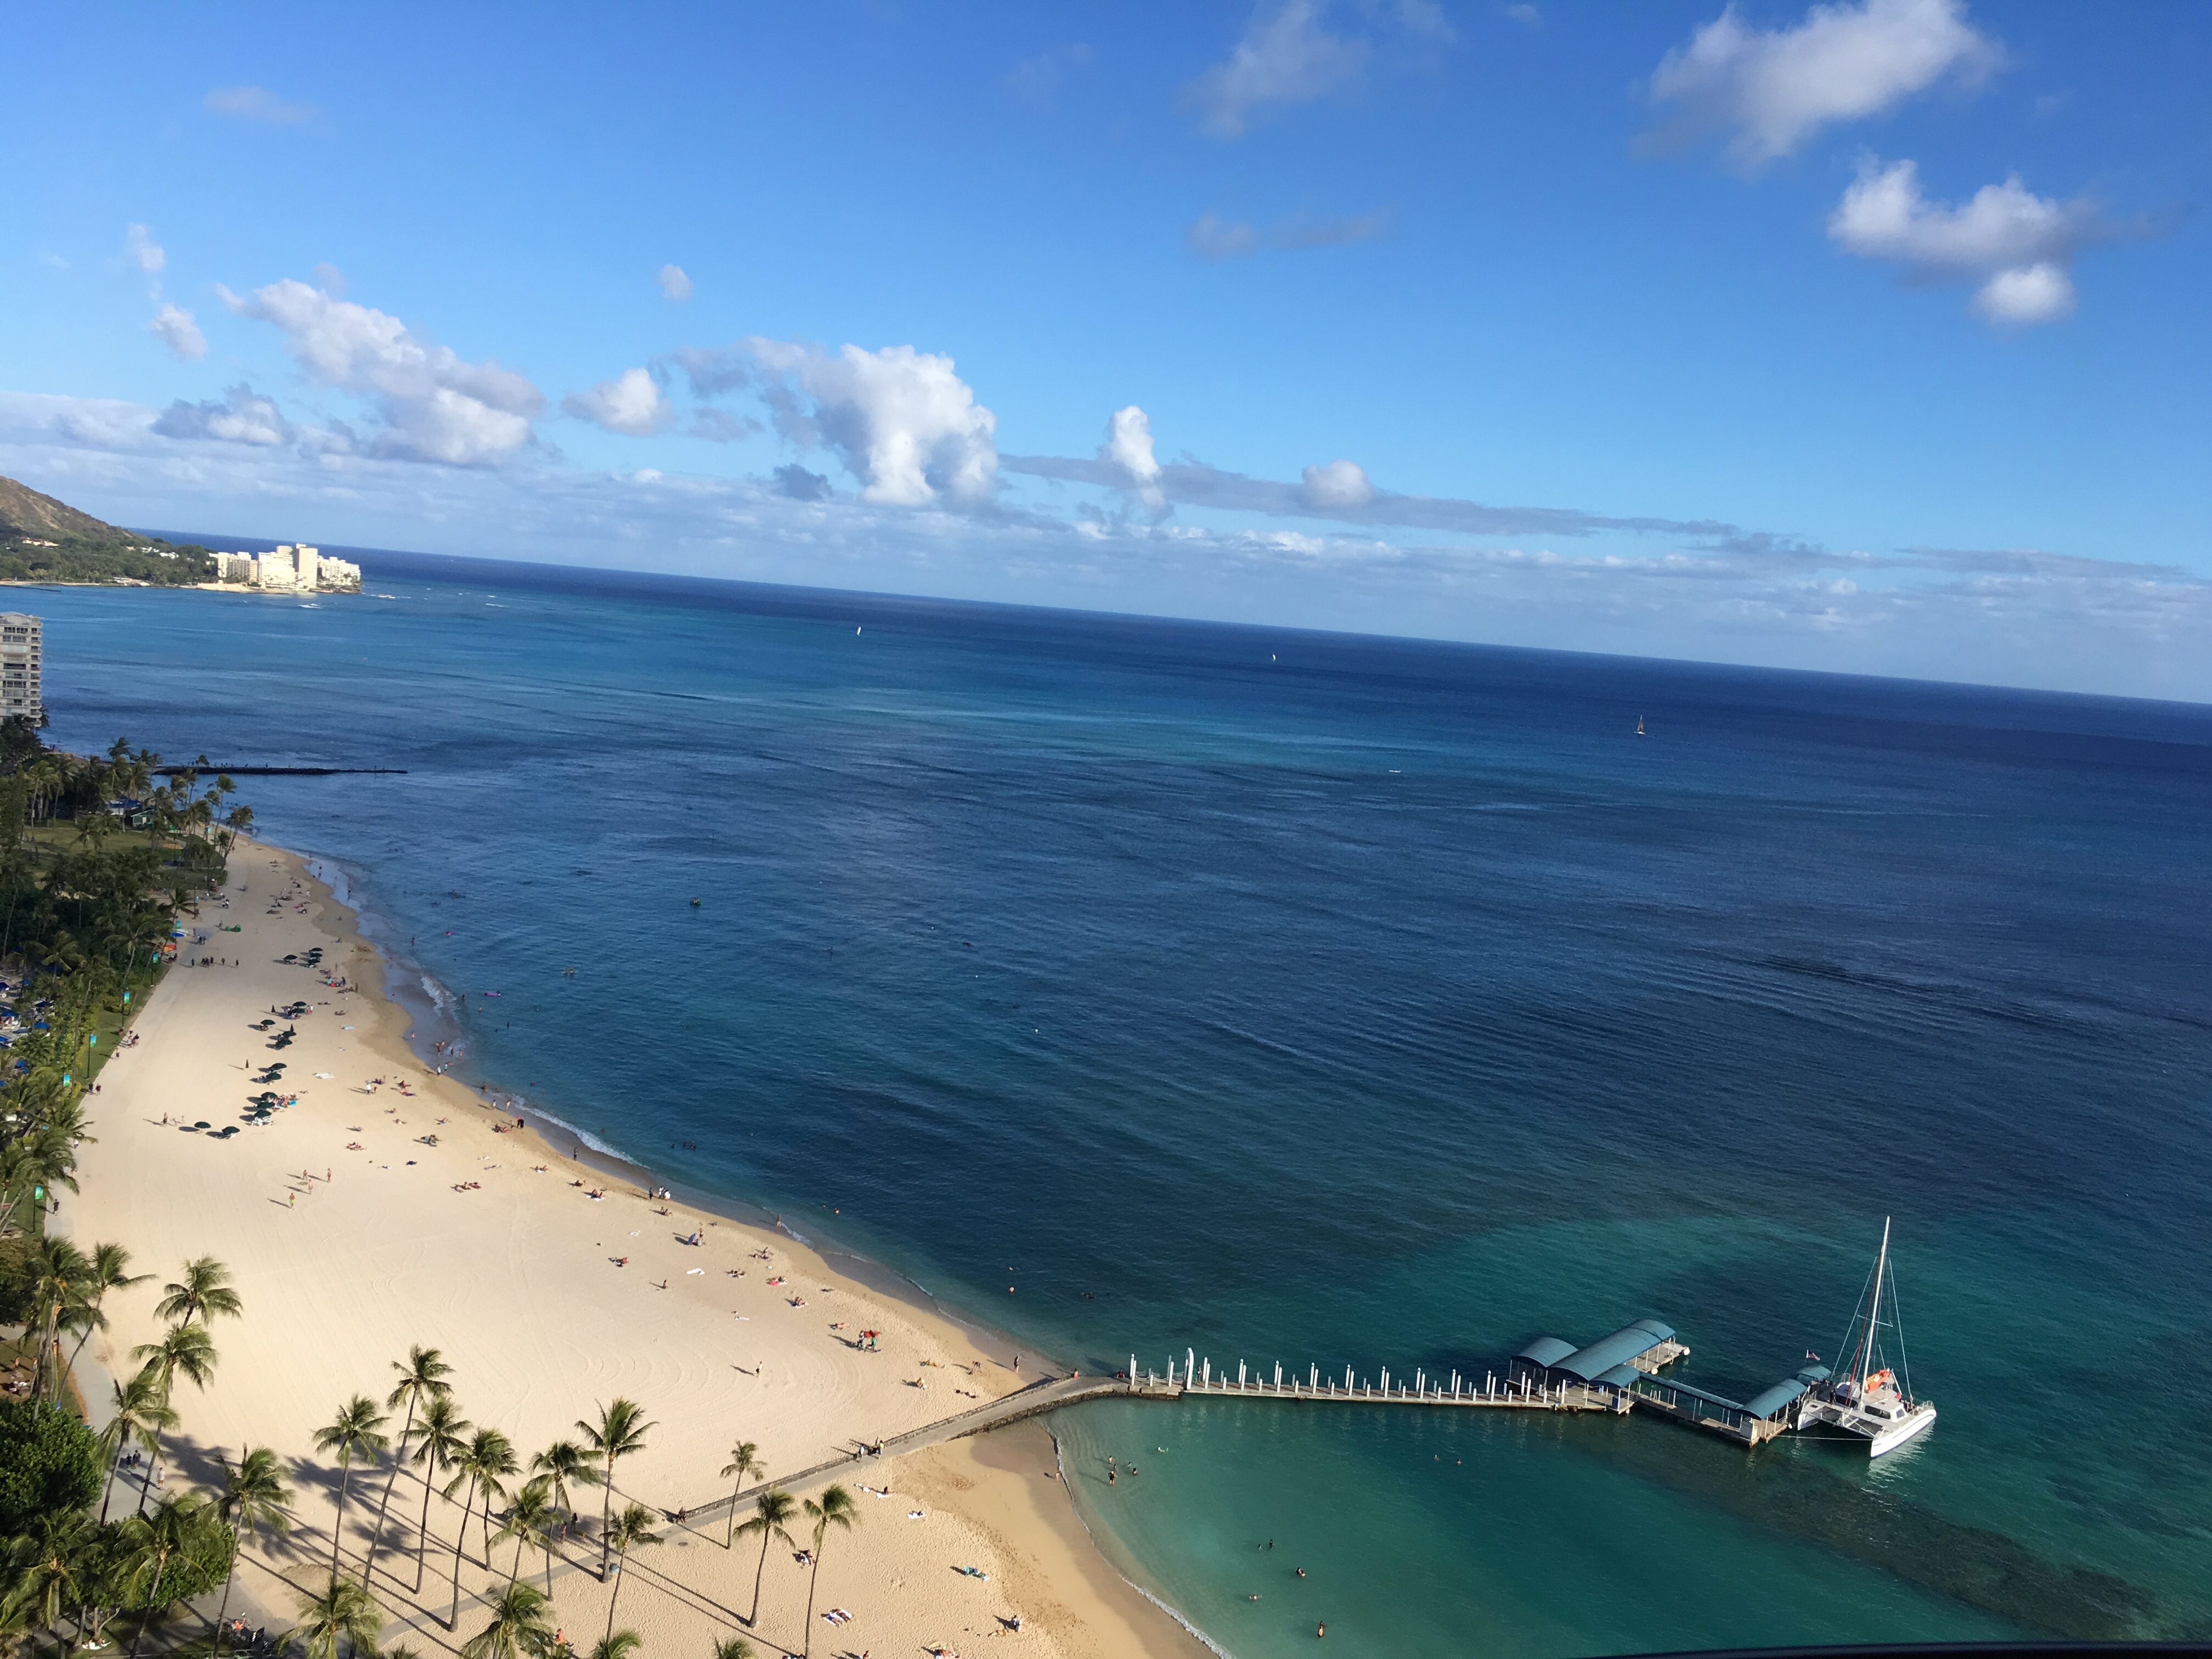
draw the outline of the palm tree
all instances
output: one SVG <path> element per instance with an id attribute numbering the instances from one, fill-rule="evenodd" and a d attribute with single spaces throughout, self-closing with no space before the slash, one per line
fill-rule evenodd
<path id="1" fill-rule="evenodd" d="M 148 1597 L 140 1606 L 142 1617 L 130 1650 L 134 1656 L 148 1627 L 159 1618 L 167 1605 L 161 1594 L 167 1568 L 180 1553 L 213 1543 L 211 1534 L 221 1528 L 206 1500 L 193 1494 L 162 1497 L 149 1516 L 136 1517 L 125 1524 L 123 1541 L 126 1557 L 122 1584 L 134 1601 L 143 1586 Z"/>
<path id="2" fill-rule="evenodd" d="M 289 1506 L 293 1491 L 283 1482 L 280 1462 L 270 1448 L 245 1447 L 236 1465 L 225 1463 L 222 1489 L 215 1506 L 217 1517 L 237 1531 L 258 1539 L 265 1526 L 277 1538 L 289 1533 L 292 1519 Z M 222 1648 L 222 1624 L 235 1575 L 237 1551 L 234 1547 L 230 1570 L 217 1613 L 214 1634 L 215 1653 L 220 1656 Z"/>
<path id="3" fill-rule="evenodd" d="M 160 1434 L 176 1426 L 179 1417 L 163 1398 L 158 1377 L 149 1371 L 143 1371 L 127 1382 L 113 1384 L 113 1415 L 100 1434 L 99 1443 L 108 1468 L 100 1518 L 100 1524 L 105 1524 L 118 1462 L 125 1445 L 134 1438 L 152 1455 L 157 1455 Z"/>
<path id="4" fill-rule="evenodd" d="M 795 1542 L 786 1525 L 798 1511 L 797 1501 L 779 1488 L 770 1487 L 756 1497 L 756 1516 L 736 1529 L 739 1534 L 760 1534 L 762 1543 L 750 1613 L 744 1621 L 749 1626 L 756 1625 L 766 1555 L 772 1540 L 779 1540 L 787 1546 Z"/>
<path id="5" fill-rule="evenodd" d="M 755 1650 L 750 1644 L 740 1638 L 716 1639 L 713 1648 L 713 1659 L 755 1659 Z"/>
<path id="6" fill-rule="evenodd" d="M 66 1307 L 89 1298 L 92 1263 L 83 1252 L 65 1237 L 42 1237 L 30 1263 L 33 1275 L 33 1302 L 43 1329 L 40 1350 L 40 1376 L 37 1397 L 44 1400 L 50 1378 L 57 1400 L 62 1391 L 62 1370 L 56 1362 L 56 1333 Z"/>
<path id="7" fill-rule="evenodd" d="M 809 1499 L 804 1505 L 805 1515 L 812 1521 L 813 1557 L 811 1570 L 806 1621 L 802 1643 L 802 1658 L 810 1652 L 815 1593 L 826 1534 L 831 1527 L 849 1530 L 857 1522 L 857 1506 L 850 1492 L 840 1485 L 832 1485 L 823 1491 L 819 1503 Z"/>
<path id="8" fill-rule="evenodd" d="M 720 1470 L 722 1476 L 734 1480 L 728 1531 L 726 1540 L 726 1550 L 732 1548 L 736 1526 L 735 1517 L 738 1498 L 745 1480 L 754 1474 L 764 1472 L 764 1467 L 757 1457 L 757 1448 L 755 1443 L 739 1441 L 732 1449 L 730 1462 Z"/>
<path id="9" fill-rule="evenodd" d="M 463 1659 L 535 1659 L 550 1650 L 553 1633 L 547 1613 L 549 1597 L 532 1587 L 512 1581 L 492 1607 L 491 1620 L 483 1632 L 463 1644 L 459 1650 Z"/>
<path id="10" fill-rule="evenodd" d="M 557 1511 L 550 1496 L 549 1478 L 541 1474 L 528 1480 L 514 1496 L 496 1536 L 501 1540 L 511 1538 L 516 1541 L 514 1566 L 510 1574 L 511 1585 L 519 1578 L 520 1562 L 526 1546 L 535 1543 L 545 1552 L 549 1599 L 551 1594 L 550 1577 L 553 1529 Z"/>
<path id="11" fill-rule="evenodd" d="M 242 1312 L 242 1301 L 232 1285 L 230 1270 L 210 1255 L 186 1262 L 179 1279 L 164 1285 L 165 1295 L 155 1310 L 160 1318 L 188 1324 L 197 1320 L 204 1327 L 216 1316 L 239 1316 Z"/>
<path id="12" fill-rule="evenodd" d="M 13 1589 L 6 1601 L 22 1613 L 32 1628 L 52 1628 L 58 1624 L 66 1610 L 89 1599 L 88 1546 L 97 1538 L 93 1522 L 79 1511 L 46 1511 L 33 1519 L 30 1531 L 11 1547 L 5 1564 Z"/>
<path id="13" fill-rule="evenodd" d="M 580 1420 L 575 1425 L 590 1442 L 592 1452 L 604 1459 L 603 1485 L 602 1556 L 599 1577 L 603 1583 L 607 1572 L 610 1553 L 605 1534 L 611 1510 L 613 1467 L 617 1459 L 644 1449 L 646 1431 L 658 1425 L 643 1421 L 641 1407 L 626 1399 L 618 1397 L 601 1407 L 598 1425 Z"/>
<path id="14" fill-rule="evenodd" d="M 383 1611 L 367 1589 L 358 1583 L 333 1575 L 326 1589 L 319 1593 L 298 1592 L 302 1621 L 286 1634 L 280 1645 L 300 1642 L 309 1659 L 337 1659 L 340 1641 L 349 1643 L 360 1659 L 370 1659 L 375 1653 L 375 1639 L 384 1623 Z"/>
<path id="15" fill-rule="evenodd" d="M 90 1316 L 70 1358 L 71 1370 L 93 1330 L 106 1328 L 102 1304 L 108 1291 L 129 1288 L 151 1276 L 144 1274 L 134 1275 L 128 1273 L 129 1251 L 123 1246 L 111 1243 L 96 1243 L 89 1259 Z"/>
<path id="16" fill-rule="evenodd" d="M 132 1358 L 145 1362 L 143 1374 L 156 1376 L 163 1405 L 170 1404 L 175 1376 L 181 1373 L 204 1390 L 218 1359 L 204 1326 L 185 1324 L 173 1327 L 159 1343 L 142 1345 L 132 1351 Z M 155 1465 L 142 1491 L 138 1513 L 143 1516 L 146 1497 L 160 1461 L 160 1431 L 156 1429 L 149 1449 Z"/>
<path id="17" fill-rule="evenodd" d="M 576 1521 L 569 1484 L 583 1486 L 599 1483 L 599 1473 L 591 1467 L 586 1452 L 574 1441 L 560 1439 L 532 1458 L 530 1468 L 532 1474 L 543 1474 L 550 1480 L 553 1497 L 565 1514 L 564 1532 Z"/>
<path id="18" fill-rule="evenodd" d="M 458 1472 L 443 1492 L 447 1498 L 465 1481 L 470 1488 L 456 1539 L 453 1577 L 453 1606 L 446 1627 L 454 1629 L 458 1619 L 459 1577 L 465 1547 L 466 1526 L 477 1492 L 483 1492 L 486 1505 L 486 1565 L 489 1569 L 489 1511 L 494 1500 L 503 1494 L 501 1478 L 514 1474 L 518 1467 L 510 1440 L 502 1433 L 494 1429 L 478 1429 L 453 1463 Z"/>
<path id="19" fill-rule="evenodd" d="M 617 1557 L 615 1582 L 610 1597 L 607 1636 L 611 1640 L 615 1609 L 622 1584 L 622 1572 L 632 1547 L 641 1545 L 653 1545 L 661 1541 L 661 1535 L 651 1530 L 654 1518 L 653 1512 L 634 1502 L 612 1520 L 605 1536 Z"/>
<path id="20" fill-rule="evenodd" d="M 612 1632 L 592 1649 L 589 1659 L 629 1659 L 641 1645 L 641 1639 L 635 1631 L 624 1630 Z"/>
<path id="21" fill-rule="evenodd" d="M 416 1443 L 410 1461 L 424 1468 L 424 1498 L 418 1533 L 417 1571 L 411 1594 L 420 1594 L 428 1540 L 428 1513 L 435 1477 L 457 1466 L 467 1448 L 466 1437 L 474 1425 L 459 1416 L 458 1407 L 449 1395 L 433 1396 L 424 1408 L 422 1418 L 412 1431 Z"/>
<path id="22" fill-rule="evenodd" d="M 315 1431 L 314 1441 L 318 1451 L 337 1454 L 342 1468 L 341 1490 L 333 1526 L 333 1576 L 337 1574 L 342 1536 L 343 1511 L 349 1492 L 350 1465 L 356 1456 L 373 1455 L 387 1449 L 390 1438 L 380 1431 L 388 1420 L 368 1397 L 358 1395 L 342 1407 L 331 1424 Z"/>
<path id="23" fill-rule="evenodd" d="M 404 1404 L 407 1416 L 398 1443 L 404 1453 L 413 1435 L 416 1411 L 427 1401 L 450 1396 L 451 1386 L 442 1379 L 451 1374 L 451 1368 L 444 1364 L 439 1351 L 412 1346 L 407 1360 L 390 1362 L 401 1378 L 385 1401 L 387 1410 L 396 1410 Z M 392 1493 L 402 1459 L 395 1458 L 388 1474 L 364 1566 L 364 1583 L 373 1583 L 374 1558 L 380 1542 Z"/>

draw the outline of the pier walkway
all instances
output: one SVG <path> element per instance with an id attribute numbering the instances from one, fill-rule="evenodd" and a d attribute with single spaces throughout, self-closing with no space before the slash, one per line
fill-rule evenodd
<path id="1" fill-rule="evenodd" d="M 1352 1371 L 1324 1379 L 1313 1366 L 1305 1380 L 1285 1378 L 1279 1365 L 1270 1380 L 1254 1376 L 1241 1364 L 1236 1377 L 1213 1372 L 1211 1364 L 1188 1355 L 1181 1370 L 1171 1363 L 1164 1374 L 1130 1372 L 1121 1376 L 1075 1376 L 1049 1378 L 927 1425 L 875 1442 L 857 1441 L 838 1455 L 743 1490 L 733 1499 L 741 1510 L 770 1485 L 799 1493 L 872 1463 L 985 1431 L 1082 1401 L 1108 1398 L 1173 1401 L 1193 1396 L 1277 1400 L 1319 1404 L 1359 1404 L 1625 1414 L 1632 1408 L 1626 1397 L 1606 1390 L 1563 1382 L 1547 1387 L 1522 1377 L 1504 1381 L 1489 1375 L 1480 1387 L 1455 1373 L 1439 1382 L 1418 1370 L 1410 1382 L 1382 1370 L 1376 1382 L 1361 1381 Z M 733 1501 L 726 1495 L 687 1512 L 687 1520 L 700 1522 L 726 1516 Z"/>

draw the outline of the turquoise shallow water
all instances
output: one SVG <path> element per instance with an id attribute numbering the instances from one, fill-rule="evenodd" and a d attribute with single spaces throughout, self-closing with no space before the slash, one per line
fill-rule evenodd
<path id="1" fill-rule="evenodd" d="M 1915 1380 L 1943 1411 L 1929 1437 L 1877 1465 L 1790 1443 L 1744 1453 L 1668 1425 L 1202 1403 L 1085 1408 L 1055 1419 L 1082 1502 L 1116 1558 L 1241 1659 L 1308 1650 L 1316 1617 L 1358 1652 L 1549 1653 L 1999 1632 L 2173 1635 L 2212 1626 L 2212 1453 L 2191 1425 L 2207 1413 L 2212 924 L 2203 828 L 2212 800 L 2212 710 L 371 557 L 380 602 L 42 592 L 56 739 L 85 748 L 125 732 L 173 756 L 407 767 L 405 778 L 254 781 L 266 832 L 352 869 L 397 946 L 459 996 L 471 1072 L 679 1179 L 803 1218 L 1086 1370 L 1198 1350 L 1221 1363 L 1480 1371 L 1540 1329 L 1580 1340 L 1652 1313 L 1692 1343 L 1686 1376 L 1723 1393 L 1763 1387 L 1841 1336 L 1885 1214 L 1893 1214 Z M 580 931 L 572 900 L 587 890 L 615 923 Z M 1140 1467 L 1109 1490 L 1097 1480 L 1109 1451 Z"/>

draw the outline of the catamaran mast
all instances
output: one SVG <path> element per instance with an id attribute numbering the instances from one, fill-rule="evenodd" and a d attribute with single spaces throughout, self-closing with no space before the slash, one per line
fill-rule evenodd
<path id="1" fill-rule="evenodd" d="M 1887 1251 L 1892 1219 L 1886 1216 L 1882 1241 L 1878 1258 L 1867 1325 L 1862 1346 L 1857 1390 L 1859 1398 L 1864 1401 L 1869 1367 L 1874 1358 L 1883 1278 L 1886 1269 Z"/>

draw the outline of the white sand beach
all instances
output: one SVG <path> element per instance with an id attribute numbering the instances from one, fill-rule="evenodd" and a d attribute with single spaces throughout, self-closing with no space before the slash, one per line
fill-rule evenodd
<path id="1" fill-rule="evenodd" d="M 617 1493 L 664 1514 L 702 1509 L 730 1492 L 719 1475 L 734 1441 L 752 1441 L 777 1480 L 1012 1390 L 1024 1382 L 955 1323 L 842 1278 L 790 1237 L 696 1212 L 580 1164 L 459 1084 L 427 1074 L 407 1049 L 408 1014 L 383 994 L 384 963 L 296 855 L 243 842 L 232 857 L 226 908 L 204 906 L 179 963 L 156 988 L 87 1104 L 94 1131 L 56 1224 L 83 1243 L 115 1239 L 152 1279 L 109 1300 L 110 1328 L 87 1351 L 112 1377 L 131 1370 L 130 1349 L 156 1336 L 159 1288 L 189 1258 L 211 1255 L 231 1267 L 246 1312 L 212 1328 L 221 1364 L 204 1394 L 179 1381 L 173 1487 L 213 1479 L 215 1457 L 266 1443 L 295 1468 L 301 1523 L 289 1547 L 249 1548 L 239 1586 L 271 1626 L 290 1622 L 285 1583 L 309 1586 L 329 1571 L 337 1468 L 313 1449 L 313 1433 L 356 1393 L 383 1401 L 411 1344 L 441 1351 L 464 1416 L 509 1435 L 525 1462 L 617 1395 L 638 1401 L 653 1423 L 647 1449 L 617 1467 Z M 1090 1546 L 1049 1469 L 1050 1440 L 1035 1423 L 896 1458 L 861 1457 L 837 1476 L 858 1496 L 859 1526 L 829 1538 L 816 1606 L 853 1616 L 813 1624 L 813 1654 L 971 1652 L 985 1641 L 1048 1656 L 1195 1655 L 1204 1649 L 1113 1574 Z M 769 1552 L 757 1626 L 745 1626 L 758 1545 L 725 1551 L 720 1516 L 661 1527 L 665 1540 L 635 1555 L 616 1613 L 652 1655 L 710 1655 L 714 1640 L 743 1635 L 763 1653 L 805 1650 L 806 1572 L 781 1546 Z M 450 1650 L 483 1627 L 483 1592 L 505 1583 L 514 1547 L 495 1550 L 492 1571 L 465 1562 L 457 1628 L 445 1628 L 459 1504 L 431 1501 L 428 1572 L 413 1593 L 421 1484 L 402 1474 L 371 1587 L 389 1616 L 383 1644 Z M 556 1621 L 580 1650 L 600 1637 L 609 1607 L 592 1546 L 554 1567 Z M 357 1469 L 339 1549 L 357 1575 L 384 1479 Z M 225 1140 L 272 1060 L 298 1103 Z M 258 1023 L 301 1000 L 295 1042 L 278 1052 Z M 105 1401 L 108 1382 L 86 1366 L 83 1391 Z M 320 946 L 320 969 L 280 962 Z M 544 1561 L 532 1553 L 521 1571 L 544 1583 Z"/>

